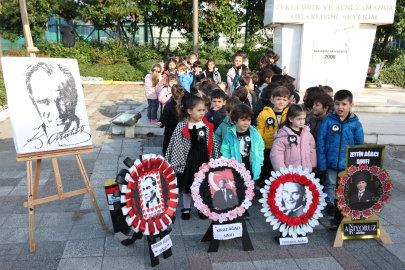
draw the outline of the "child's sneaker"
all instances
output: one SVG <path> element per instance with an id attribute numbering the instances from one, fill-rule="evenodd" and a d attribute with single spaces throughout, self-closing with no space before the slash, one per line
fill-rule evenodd
<path id="1" fill-rule="evenodd" d="M 148 119 L 148 122 L 151 122 L 151 119 Z"/>
<path id="2" fill-rule="evenodd" d="M 335 212 L 335 208 L 334 204 L 331 203 L 326 206 L 326 211 L 329 216 L 334 216 Z"/>
<path id="3" fill-rule="evenodd" d="M 156 119 L 154 120 L 149 121 L 153 124 L 155 124 L 159 121 Z"/>
<path id="4" fill-rule="evenodd" d="M 243 213 L 243 218 L 246 220 L 250 220 L 250 215 L 247 210 Z"/>

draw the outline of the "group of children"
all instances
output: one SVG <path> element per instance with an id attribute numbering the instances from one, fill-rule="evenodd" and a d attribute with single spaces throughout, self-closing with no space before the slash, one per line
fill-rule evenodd
<path id="1" fill-rule="evenodd" d="M 249 170 L 258 190 L 263 187 L 265 179 L 269 179 L 271 172 L 290 165 L 296 167 L 301 166 L 315 172 L 325 187 L 327 205 L 326 210 L 329 215 L 334 215 L 335 207 L 335 190 L 339 172 L 345 170 L 346 156 L 346 145 L 364 145 L 364 136 L 362 126 L 355 114 L 350 111 L 353 106 L 353 94 L 347 90 L 341 90 L 333 94 L 333 88 L 326 86 L 311 87 L 306 90 L 303 103 L 299 104 L 300 97 L 295 91 L 295 79 L 287 74 L 277 66 L 279 55 L 271 51 L 258 58 L 259 71 L 251 72 L 248 66 L 249 62 L 244 51 L 238 51 L 232 58 L 232 63 L 227 74 L 227 84 L 223 83 L 212 59 L 208 61 L 203 72 L 197 54 L 191 54 L 188 59 L 169 55 L 166 63 L 159 61 L 153 66 L 151 72 L 145 79 L 145 91 L 148 102 L 148 120 L 160 127 L 165 127 L 163 147 L 163 153 L 175 171 L 180 189 L 183 193 L 182 219 L 190 219 L 191 192 L 190 188 L 194 180 L 194 176 L 202 164 L 219 157 L 234 158 Z M 162 112 L 161 117 L 157 121 L 157 111 L 161 102 Z M 247 210 L 244 214 L 244 219 L 251 219 Z M 205 215 L 199 211 L 200 219 L 206 219 Z"/>

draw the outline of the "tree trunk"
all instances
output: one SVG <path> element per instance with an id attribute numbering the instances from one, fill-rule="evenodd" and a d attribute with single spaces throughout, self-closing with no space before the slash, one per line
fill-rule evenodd
<path id="1" fill-rule="evenodd" d="M 167 48 L 170 50 L 171 40 L 171 36 L 173 31 L 173 27 L 171 27 L 169 31 L 169 36 Z"/>
<path id="2" fill-rule="evenodd" d="M 158 42 L 158 46 L 157 50 L 159 53 L 160 50 L 161 40 L 163 29 L 163 27 L 161 27 L 159 35 L 159 38 L 157 42 Z"/>
<path id="3" fill-rule="evenodd" d="M 252 45 L 253 41 L 254 34 L 251 34 L 250 38 L 249 45 Z"/>
<path id="4" fill-rule="evenodd" d="M 117 24 L 118 28 L 119 34 L 119 46 L 122 47 L 122 37 L 121 33 L 120 22 L 118 22 L 118 26 Z"/>
<path id="5" fill-rule="evenodd" d="M 1 40 L 1 33 L 0 35 L 0 58 L 3 57 L 2 43 Z M 1 2 L 0 4 L 0 15 L 1 13 Z M 1 60 L 0 63 L 0 68 L 2 68 L 1 64 Z"/>
<path id="6" fill-rule="evenodd" d="M 47 42 L 46 29 L 44 27 L 44 36 L 45 42 Z"/>
<path id="7" fill-rule="evenodd" d="M 127 35 L 123 26 L 124 25 L 120 23 L 120 26 L 121 30 L 125 37 L 125 41 L 127 41 L 127 44 L 129 48 L 130 46 L 130 40 Z"/>
<path id="8" fill-rule="evenodd" d="M 154 39 L 152 28 L 150 21 L 148 24 L 151 36 L 152 44 L 152 48 L 155 48 Z"/>

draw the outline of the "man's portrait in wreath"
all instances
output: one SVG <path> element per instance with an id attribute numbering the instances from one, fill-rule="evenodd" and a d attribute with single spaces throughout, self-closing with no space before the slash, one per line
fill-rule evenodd
<path id="1" fill-rule="evenodd" d="M 213 207 L 217 210 L 221 210 L 234 207 L 238 204 L 238 200 L 237 196 L 235 192 L 235 187 L 233 177 L 225 172 L 216 172 L 209 174 L 209 182 L 211 186 L 215 191 L 212 196 L 213 200 Z"/>
<path id="2" fill-rule="evenodd" d="M 285 214 L 290 217 L 298 217 L 304 214 L 304 208 L 306 204 L 305 186 L 298 183 L 292 182 L 288 182 L 283 185 L 282 200 L 282 204 L 281 211 Z"/>
<path id="3" fill-rule="evenodd" d="M 160 205 L 160 200 L 157 195 L 158 195 L 158 191 L 157 180 L 152 176 L 147 176 L 144 180 L 142 184 L 142 193 L 145 201 L 145 205 L 147 209 L 149 208 L 153 208 Z"/>
<path id="4" fill-rule="evenodd" d="M 372 202 L 372 198 L 376 195 L 375 194 L 371 192 L 366 190 L 367 185 L 370 181 L 371 180 L 371 176 L 369 172 L 358 172 L 356 175 L 355 179 L 357 190 L 357 192 L 351 197 L 350 204 L 357 203 L 368 202 Z"/>

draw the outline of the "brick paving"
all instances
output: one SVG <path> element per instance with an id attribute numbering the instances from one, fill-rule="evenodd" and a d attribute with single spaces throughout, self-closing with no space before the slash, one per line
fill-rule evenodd
<path id="1" fill-rule="evenodd" d="M 127 155 L 133 158 L 144 153 L 159 153 L 163 137 L 152 137 L 138 136 L 133 139 L 126 139 L 122 136 L 113 136 L 108 134 L 109 120 L 121 111 L 136 109 L 144 100 L 143 86 L 125 85 L 85 85 L 84 91 L 93 138 L 94 153 L 81 155 L 107 226 L 106 231 L 101 229 L 87 193 L 86 194 L 37 206 L 35 219 L 36 231 L 36 251 L 31 254 L 29 250 L 27 209 L 23 207 L 23 202 L 27 200 L 26 165 L 22 162 L 16 162 L 9 118 L 0 124 L 0 269 L 187 269 L 200 270 L 211 269 L 232 270 L 245 269 L 405 269 L 405 167 L 404 163 L 405 147 L 387 147 L 384 167 L 388 170 L 394 185 L 392 200 L 379 215 L 381 223 L 393 241 L 394 245 L 384 245 L 379 239 L 345 240 L 342 248 L 332 248 L 336 231 L 330 224 L 330 218 L 326 217 L 322 218 L 312 234 L 308 235 L 309 243 L 304 245 L 288 246 L 279 246 L 273 238 L 280 234 L 273 231 L 260 211 L 261 206 L 256 195 L 250 208 L 251 220 L 246 222 L 253 246 L 255 251 L 244 252 L 240 238 L 221 242 L 217 253 L 207 253 L 209 243 L 200 241 L 210 223 L 210 220 L 200 220 L 194 207 L 191 212 L 192 218 L 188 221 L 181 220 L 179 210 L 171 235 L 173 243 L 173 256 L 167 259 L 160 258 L 160 265 L 154 268 L 151 267 L 146 239 L 139 240 L 130 246 L 125 247 L 113 239 L 114 234 L 106 201 L 103 184 L 109 178 L 114 178 L 118 171 L 125 167 L 122 162 Z M 58 159 L 64 190 L 66 192 L 85 187 L 75 159 L 71 157 L 63 157 Z M 44 159 L 39 184 L 39 197 L 49 196 L 58 194 L 51 161 Z M 178 209 L 183 207 L 180 197 Z"/>

